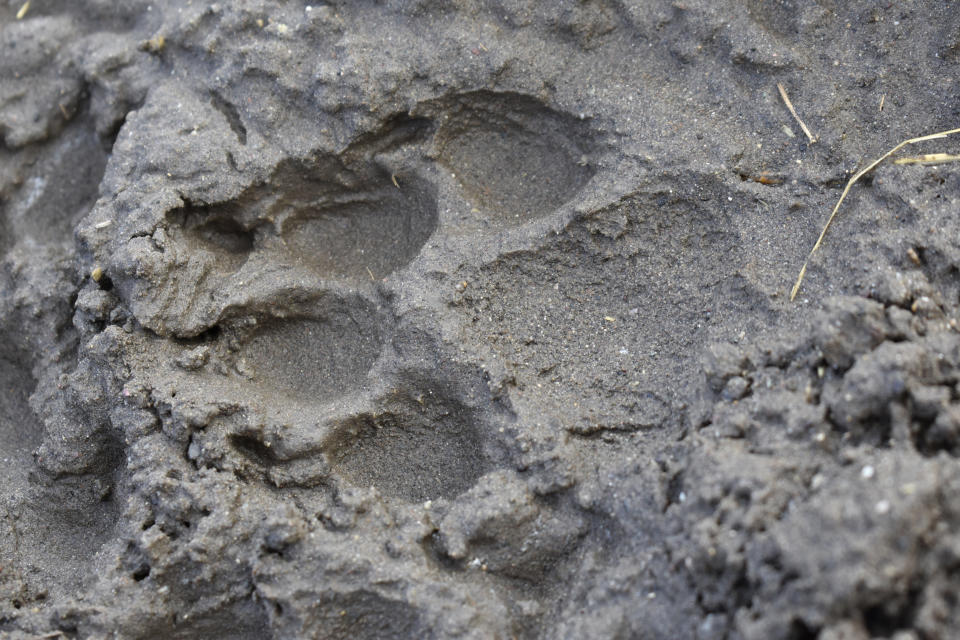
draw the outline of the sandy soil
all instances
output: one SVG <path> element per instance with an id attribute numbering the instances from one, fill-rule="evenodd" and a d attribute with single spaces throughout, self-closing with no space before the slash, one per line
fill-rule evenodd
<path id="1" fill-rule="evenodd" d="M 794 303 L 788 295 L 804 258 L 851 173 L 905 138 L 960 126 L 960 9 L 947 2 L 697 0 L 219 1 L 1 0 L 0 13 L 0 636 L 12 638 L 444 638 L 774 640 L 927 640 L 956 637 L 960 584 L 960 165 L 883 165 L 854 187 Z M 776 90 L 781 82 L 816 141 L 810 142 Z M 905 154 L 957 150 L 948 138 L 922 144 Z"/>

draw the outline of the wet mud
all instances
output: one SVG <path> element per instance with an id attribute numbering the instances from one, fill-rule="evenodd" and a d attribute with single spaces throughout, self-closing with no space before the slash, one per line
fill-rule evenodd
<path id="1" fill-rule="evenodd" d="M 794 302 L 788 298 L 798 271 L 851 174 L 905 138 L 958 127 L 960 12 L 948 3 L 608 0 L 434 2 L 84 2 L 11 0 L 0 5 L 0 568 L 0 636 L 14 638 L 646 638 L 708 640 L 925 640 L 950 637 L 960 625 L 956 604 L 960 509 L 960 174 L 957 165 L 882 165 L 853 188 Z M 780 96 L 779 82 L 815 138 L 811 143 Z M 903 154 L 951 151 L 952 139 L 912 147 Z"/>

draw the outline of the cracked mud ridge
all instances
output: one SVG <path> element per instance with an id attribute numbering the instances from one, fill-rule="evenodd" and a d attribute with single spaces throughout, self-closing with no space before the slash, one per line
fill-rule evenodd
<path id="1" fill-rule="evenodd" d="M 905 138 L 960 127 L 960 11 L 951 4 L 765 0 L 528 0 L 271 2 L 0 0 L 0 631 L 0 638 L 396 639 L 936 640 L 956 637 L 960 623 L 960 165 L 882 165 L 853 188 L 794 302 L 788 296 L 796 274 L 851 173 Z M 818 141 L 811 143 L 779 95 L 779 82 Z M 910 153 L 954 152 L 949 139 L 927 142 Z"/>

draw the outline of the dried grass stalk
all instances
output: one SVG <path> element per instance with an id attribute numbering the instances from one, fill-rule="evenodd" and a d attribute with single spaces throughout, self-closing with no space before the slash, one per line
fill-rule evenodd
<path id="1" fill-rule="evenodd" d="M 840 207 L 853 185 L 862 177 L 899 150 L 909 145 L 930 140 L 942 138 L 960 133 L 959 128 L 908 139 L 903 141 L 878 158 L 854 175 L 847 183 L 838 201 L 834 207 L 815 244 L 804 263 L 790 296 L 791 301 L 795 299 L 806 273 L 808 265 L 815 252 L 820 248 L 826 234 L 837 214 Z"/>

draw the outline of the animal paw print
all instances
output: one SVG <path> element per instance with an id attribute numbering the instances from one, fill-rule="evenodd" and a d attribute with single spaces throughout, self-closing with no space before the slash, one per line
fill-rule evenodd
<path id="1" fill-rule="evenodd" d="M 511 417 L 492 407 L 488 389 L 482 402 L 472 400 L 457 377 L 474 380 L 477 372 L 427 373 L 394 350 L 404 339 L 387 311 L 399 283 L 406 290 L 429 285 L 429 280 L 405 279 L 406 268 L 421 259 L 429 239 L 440 245 L 457 230 L 449 212 L 438 212 L 439 191 L 459 188 L 473 217 L 496 229 L 511 229 L 551 214 L 575 196 L 595 172 L 586 160 L 593 143 L 583 120 L 554 111 L 529 96 L 481 91 L 425 102 L 409 115 L 387 120 L 383 129 L 340 155 L 281 162 L 264 183 L 252 185 L 233 201 L 207 205 L 189 203 L 168 213 L 164 252 L 198 278 L 181 277 L 163 293 L 173 299 L 164 309 L 186 308 L 188 315 L 162 318 L 172 332 L 192 334 L 221 325 L 233 353 L 224 357 L 236 385 L 232 403 L 263 409 L 236 412 L 226 429 L 209 429 L 191 445 L 197 461 L 236 458 L 235 468 L 254 469 L 276 484 L 296 477 L 309 484 L 326 475 L 355 487 L 376 487 L 383 497 L 412 503 L 459 496 L 489 471 L 509 465 Z M 429 261 L 458 259 L 449 253 L 430 253 Z M 450 171 L 460 186 L 447 184 Z M 433 333 L 429 326 L 413 329 Z"/>
<path id="2" fill-rule="evenodd" d="M 441 104 L 442 115 L 436 138 L 439 162 L 451 171 L 471 203 L 498 223 L 510 226 L 516 226 L 551 213 L 569 200 L 588 183 L 595 172 L 588 162 L 589 132 L 582 120 L 552 110 L 530 97 L 516 94 L 481 91 L 462 95 Z M 428 110 L 436 109 L 437 105 L 429 105 Z"/>
<path id="3" fill-rule="evenodd" d="M 415 258 L 438 224 L 435 198 L 430 184 L 417 180 L 405 180 L 402 190 L 384 169 L 371 165 L 349 170 L 334 160 L 312 162 L 287 162 L 280 165 L 267 183 L 252 187 L 235 201 L 211 206 L 188 206 L 174 213 L 192 247 L 211 254 L 217 266 L 225 275 L 235 273 L 245 265 L 260 267 L 269 263 L 306 268 L 323 280 L 342 280 L 358 283 L 385 278 Z"/>

